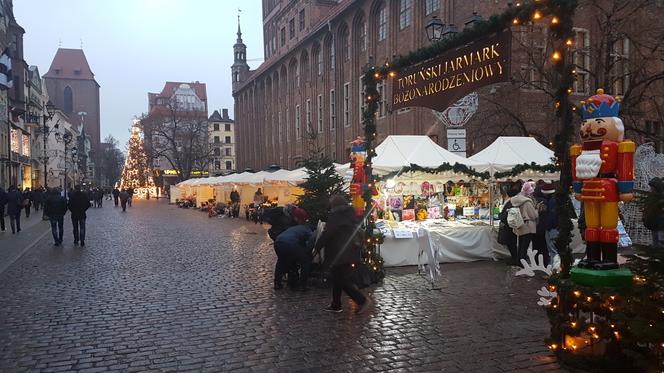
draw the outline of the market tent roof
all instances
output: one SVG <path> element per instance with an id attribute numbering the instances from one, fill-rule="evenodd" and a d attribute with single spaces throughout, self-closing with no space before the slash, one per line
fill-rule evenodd
<path id="1" fill-rule="evenodd" d="M 436 144 L 427 136 L 415 136 L 393 135 L 386 138 L 381 144 L 376 147 L 377 156 L 372 159 L 373 170 L 378 173 L 387 173 L 399 170 L 412 164 L 422 167 L 436 168 L 445 163 L 452 165 L 458 163 L 475 168 L 476 162 L 452 153 Z"/>
<path id="2" fill-rule="evenodd" d="M 266 175 L 270 174 L 269 172 L 265 171 L 259 171 L 261 172 L 252 173 L 246 172 L 238 176 L 238 178 L 234 181 L 235 183 L 252 184 L 262 184 Z"/>
<path id="3" fill-rule="evenodd" d="M 269 173 L 265 175 L 264 180 L 265 183 L 272 183 L 287 182 L 289 176 L 292 172 L 292 171 L 284 169 L 279 169 L 279 170 L 272 172 Z"/>
<path id="4" fill-rule="evenodd" d="M 553 151 L 540 143 L 535 138 L 529 137 L 511 137 L 503 136 L 496 139 L 491 145 L 469 158 L 477 163 L 476 170 L 481 172 L 487 171 L 492 175 L 498 172 L 502 172 L 512 170 L 517 165 L 534 163 L 542 166 L 552 164 L 552 158 L 555 156 Z"/>

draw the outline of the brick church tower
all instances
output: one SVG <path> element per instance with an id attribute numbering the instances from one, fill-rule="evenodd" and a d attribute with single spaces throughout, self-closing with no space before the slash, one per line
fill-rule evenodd
<path id="1" fill-rule="evenodd" d="M 97 154 L 100 144 L 100 106 L 99 85 L 96 81 L 85 56 L 83 50 L 59 48 L 56 53 L 48 72 L 43 76 L 46 86 L 50 101 L 57 107 L 64 111 L 73 123 L 79 123 L 83 120 L 85 132 L 90 136 L 92 152 Z M 86 113 L 83 117 L 78 113 Z"/>

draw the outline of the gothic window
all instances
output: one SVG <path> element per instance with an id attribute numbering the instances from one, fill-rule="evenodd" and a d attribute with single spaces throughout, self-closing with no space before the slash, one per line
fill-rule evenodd
<path id="1" fill-rule="evenodd" d="M 383 3 L 377 13 L 378 14 L 377 21 L 378 41 L 386 40 L 388 28 L 387 17 L 387 8 Z"/>
<path id="2" fill-rule="evenodd" d="M 400 0 L 400 31 L 407 27 L 411 25 L 412 11 L 412 0 Z"/>
<path id="3" fill-rule="evenodd" d="M 440 0 L 425 0 L 425 15 L 429 15 L 434 12 L 439 10 L 440 8 Z"/>
<path id="4" fill-rule="evenodd" d="M 73 95 L 72 90 L 68 85 L 64 90 L 64 111 L 67 113 L 72 113 L 73 111 Z"/>

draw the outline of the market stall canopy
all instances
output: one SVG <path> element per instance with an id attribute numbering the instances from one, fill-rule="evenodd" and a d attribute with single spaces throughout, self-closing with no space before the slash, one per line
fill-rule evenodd
<path id="1" fill-rule="evenodd" d="M 393 135 L 386 138 L 381 144 L 376 147 L 377 156 L 372 159 L 373 168 L 375 173 L 380 174 L 384 174 L 396 171 L 414 165 L 427 168 L 436 168 L 446 163 L 453 165 L 457 163 L 475 168 L 476 162 L 456 155 L 439 146 L 427 136 L 415 136 Z"/>
<path id="2" fill-rule="evenodd" d="M 262 184 L 266 175 L 271 174 L 265 171 L 261 171 L 256 173 L 252 173 L 246 172 L 238 176 L 238 178 L 233 182 L 240 184 Z"/>
<path id="3" fill-rule="evenodd" d="M 517 165 L 529 164 L 533 163 L 540 166 L 549 165 L 553 163 L 554 152 L 531 137 L 513 137 L 503 136 L 496 139 L 493 143 L 483 150 L 468 158 L 479 165 L 475 167 L 477 171 L 487 171 L 492 175 L 498 172 L 504 172 L 512 170 Z M 523 177 L 534 178 L 549 179 L 553 180 L 559 177 L 559 173 L 543 173 L 525 172 Z"/>

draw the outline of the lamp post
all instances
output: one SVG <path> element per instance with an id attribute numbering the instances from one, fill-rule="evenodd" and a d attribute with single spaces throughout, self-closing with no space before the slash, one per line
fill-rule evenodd
<path id="1" fill-rule="evenodd" d="M 432 42 L 436 42 L 442 39 L 443 32 L 445 25 L 438 17 L 434 15 L 427 25 L 426 24 L 425 29 L 427 36 L 428 40 Z"/>
<path id="2" fill-rule="evenodd" d="M 73 139 L 72 135 L 68 132 L 66 132 L 62 135 L 56 133 L 58 140 L 64 143 L 64 197 L 67 198 L 67 159 L 68 147 L 70 143 L 71 143 Z"/>
<path id="3" fill-rule="evenodd" d="M 72 160 L 72 166 L 74 169 L 74 176 L 73 180 L 75 185 L 79 184 L 78 183 L 78 166 L 77 151 L 77 147 L 73 147 L 71 150 Z"/>
<path id="4" fill-rule="evenodd" d="M 43 153 L 44 175 L 44 188 L 48 188 L 47 176 L 48 162 L 49 158 L 47 152 L 47 140 L 50 130 L 47 124 L 47 121 L 51 120 L 54 115 L 55 111 L 55 106 L 49 100 L 46 106 L 46 113 L 42 115 L 43 123 L 42 133 L 43 137 Z M 54 129 L 58 129 L 58 123 L 54 124 Z"/>

